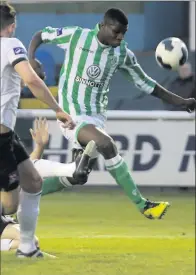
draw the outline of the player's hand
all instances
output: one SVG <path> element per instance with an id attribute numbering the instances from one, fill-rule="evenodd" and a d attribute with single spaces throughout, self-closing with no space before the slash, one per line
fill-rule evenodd
<path id="1" fill-rule="evenodd" d="M 38 118 L 40 119 L 35 119 L 35 125 L 34 130 L 30 129 L 30 132 L 33 139 L 37 145 L 43 147 L 48 143 L 49 139 L 48 124 L 46 118 L 42 119 L 43 118 Z"/>
<path id="2" fill-rule="evenodd" d="M 32 67 L 38 76 L 43 80 L 47 79 L 46 78 L 46 75 L 43 69 L 43 66 L 41 62 L 37 59 L 31 59 L 29 60 Z"/>
<path id="3" fill-rule="evenodd" d="M 70 129 L 74 129 L 75 128 L 75 124 L 70 115 L 65 112 L 61 110 L 56 112 L 56 116 L 57 120 L 62 121 L 60 122 L 64 122 L 63 123 L 62 127 Z"/>
<path id="4" fill-rule="evenodd" d="M 183 102 L 183 107 L 186 111 L 190 113 L 195 111 L 196 107 L 196 100 L 193 98 L 187 98 L 189 99 L 184 99 Z"/>

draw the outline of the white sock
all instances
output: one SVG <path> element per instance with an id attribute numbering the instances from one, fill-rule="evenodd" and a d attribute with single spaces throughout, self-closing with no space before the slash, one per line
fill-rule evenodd
<path id="1" fill-rule="evenodd" d="M 34 161 L 34 165 L 37 170 L 42 178 L 51 177 L 64 177 L 62 176 L 72 177 L 74 172 L 75 172 L 76 166 L 75 162 L 70 163 L 66 164 L 60 163 L 58 162 L 41 159 L 39 160 Z"/>
<path id="2" fill-rule="evenodd" d="M 39 214 L 39 205 L 41 194 L 41 192 L 35 194 L 31 194 L 26 192 L 21 189 L 20 194 L 20 202 L 18 207 L 17 216 L 20 226 L 20 241 L 19 248 L 22 252 L 27 253 L 31 252 L 36 249 L 35 242 L 35 237 L 34 239 L 36 227 L 38 214 Z"/>

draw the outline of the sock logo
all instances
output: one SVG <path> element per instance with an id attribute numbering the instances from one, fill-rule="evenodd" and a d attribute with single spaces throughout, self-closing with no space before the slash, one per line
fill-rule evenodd
<path id="1" fill-rule="evenodd" d="M 132 191 L 132 194 L 135 196 L 137 196 L 137 190 L 136 189 Z"/>

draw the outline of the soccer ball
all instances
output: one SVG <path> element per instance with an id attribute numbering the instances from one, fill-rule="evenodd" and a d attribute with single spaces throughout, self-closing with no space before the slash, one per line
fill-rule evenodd
<path id="1" fill-rule="evenodd" d="M 178 68 L 186 63 L 188 58 L 188 50 L 184 42 L 178 38 L 172 37 L 163 40 L 159 43 L 156 49 L 155 54 L 156 60 L 159 66 L 166 69 L 171 70 L 178 70 Z"/>

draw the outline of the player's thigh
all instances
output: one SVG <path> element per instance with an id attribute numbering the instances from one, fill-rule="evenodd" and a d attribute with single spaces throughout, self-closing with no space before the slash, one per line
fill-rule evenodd
<path id="1" fill-rule="evenodd" d="M 66 139 L 68 139 L 71 143 L 72 141 L 72 147 L 76 149 L 81 149 L 87 145 L 87 143 L 93 139 L 96 142 L 107 139 L 106 138 L 106 137 L 111 139 L 106 133 L 104 129 L 105 127 L 105 123 L 102 119 L 95 116 L 90 117 L 92 116 L 80 115 L 82 116 L 77 116 L 75 119 L 76 127 L 72 130 L 67 129 L 63 128 L 62 123 L 58 122 L 60 126 L 62 132 Z"/>
<path id="2" fill-rule="evenodd" d="M 0 134 L 0 191 L 9 191 L 13 190 L 17 188 L 19 183 L 19 177 L 17 169 L 17 162 L 14 154 L 13 147 L 14 133 L 10 131 L 9 133 L 4 134 Z"/>
<path id="3" fill-rule="evenodd" d="M 83 146 L 85 146 L 87 145 L 89 141 L 94 140 L 95 144 L 96 142 L 97 151 L 106 159 L 110 159 L 114 157 L 118 154 L 118 151 L 114 141 L 106 132 L 101 129 L 97 128 L 95 125 L 87 124 L 88 125 L 84 125 L 79 131 L 77 137 L 78 142 Z"/>
<path id="4" fill-rule="evenodd" d="M 12 239 L 19 240 L 20 238 L 20 232 L 19 225 L 17 224 L 8 224 L 3 231 L 1 237 L 1 239 L 9 239 L 14 240 Z"/>
<path id="5" fill-rule="evenodd" d="M 86 146 L 87 145 L 89 141 L 94 140 L 97 145 L 104 144 L 105 144 L 112 141 L 112 138 L 103 130 L 99 128 L 95 125 L 91 124 L 88 124 L 84 125 L 79 129 L 77 133 L 76 138 L 78 141 L 82 146 Z"/>
<path id="6" fill-rule="evenodd" d="M 3 207 L 3 211 L 5 215 L 9 215 L 14 214 L 17 210 L 17 209 L 19 202 L 19 187 L 17 187 L 17 188 L 8 192 L 1 191 L 0 194 L 0 200 Z"/>
<path id="7" fill-rule="evenodd" d="M 17 165 L 20 181 L 20 185 L 23 190 L 30 193 L 35 193 L 40 191 L 41 189 L 42 184 L 42 180 L 38 172 L 29 158 L 29 156 L 24 146 L 17 135 L 15 135 L 14 142 L 14 152 L 17 163 Z"/>

